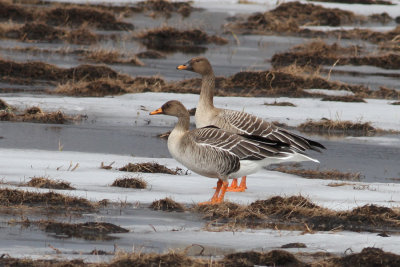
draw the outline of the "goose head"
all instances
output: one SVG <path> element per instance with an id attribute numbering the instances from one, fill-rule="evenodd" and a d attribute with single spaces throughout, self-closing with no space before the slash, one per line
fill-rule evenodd
<path id="1" fill-rule="evenodd" d="M 189 117 L 189 113 L 188 111 L 182 103 L 176 100 L 171 100 L 162 105 L 162 107 L 151 112 L 150 111 L 150 115 L 162 114 L 167 115 L 178 117 Z"/>
<path id="2" fill-rule="evenodd" d="M 180 65 L 176 68 L 179 70 L 185 70 L 194 72 L 198 73 L 202 75 L 206 75 L 212 73 L 212 67 L 210 63 L 207 58 L 203 57 L 196 57 L 189 60 L 189 61 L 182 65 Z"/>

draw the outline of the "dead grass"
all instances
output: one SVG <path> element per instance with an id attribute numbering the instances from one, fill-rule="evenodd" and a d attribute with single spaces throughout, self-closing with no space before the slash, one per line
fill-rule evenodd
<path id="1" fill-rule="evenodd" d="M 163 0 L 146 0 L 148 1 L 143 1 L 138 3 L 136 6 L 139 10 L 137 11 L 144 12 L 148 12 L 150 11 L 155 12 L 149 15 L 153 16 L 162 15 L 168 17 L 170 17 L 174 12 L 179 13 L 184 17 L 188 17 L 191 13 L 193 11 L 193 7 L 191 6 L 191 2 L 174 2 Z"/>
<path id="2" fill-rule="evenodd" d="M 19 112 L 15 109 L 0 110 L 0 121 L 26 122 L 44 123 L 55 124 L 61 124 L 79 121 L 83 120 L 83 116 L 79 115 L 75 116 L 70 116 L 66 115 L 61 111 L 50 112 L 46 112 L 42 111 L 39 107 L 34 106 L 34 107 L 27 108 L 23 113 Z"/>
<path id="3" fill-rule="evenodd" d="M 378 132 L 383 132 L 383 130 L 375 128 L 368 122 L 357 122 L 323 119 L 319 121 L 308 120 L 308 121 L 297 126 L 298 129 L 303 132 L 309 132 L 323 134 L 340 134 L 351 135 L 368 136 L 376 134 Z"/>
<path id="4" fill-rule="evenodd" d="M 282 165 L 275 167 L 271 167 L 268 169 L 272 170 L 290 174 L 292 174 L 306 178 L 313 179 L 319 179 L 342 180 L 346 180 L 357 181 L 361 180 L 363 176 L 358 172 L 354 173 L 350 172 L 342 172 L 338 170 L 309 170 L 299 169 L 283 165 Z"/>
<path id="5" fill-rule="evenodd" d="M 361 252 L 348 255 L 341 257 L 335 257 L 324 261 L 320 263 L 320 266 L 400 266 L 400 255 L 395 254 L 388 252 L 384 252 L 382 249 L 373 247 L 366 247 L 368 248 L 363 248 Z"/>
<path id="6" fill-rule="evenodd" d="M 274 68 L 296 64 L 300 66 L 308 66 L 317 67 L 321 65 L 369 65 L 389 69 L 396 69 L 400 68 L 400 55 L 393 53 L 374 54 L 360 55 L 364 51 L 361 47 L 353 45 L 348 47 L 342 47 L 337 42 L 330 45 L 321 40 L 317 40 L 309 43 L 294 46 L 289 52 L 277 53 L 272 57 L 271 62 Z"/>
<path id="7" fill-rule="evenodd" d="M 127 77 L 109 78 L 100 78 L 93 81 L 85 81 L 71 82 L 64 84 L 59 85 L 55 90 L 54 93 L 59 94 L 75 96 L 83 96 L 100 97 L 108 95 L 119 95 L 127 93 L 136 93 L 150 91 L 157 92 L 165 84 L 164 80 L 158 77 L 140 77 L 132 78 Z"/>
<path id="8" fill-rule="evenodd" d="M 344 96 L 326 96 L 321 99 L 321 101 L 330 101 L 347 102 L 352 102 L 365 103 L 367 102 L 363 99 L 359 97 L 352 95 L 348 95 Z"/>
<path id="9" fill-rule="evenodd" d="M 51 221 L 40 221 L 36 223 L 48 233 L 53 233 L 57 236 L 65 238 L 69 238 L 73 237 L 78 238 L 82 238 L 88 240 L 112 240 L 118 238 L 109 236 L 109 234 L 116 233 L 125 233 L 129 232 L 129 230 L 110 223 L 102 222 L 90 222 L 74 224 L 57 222 Z"/>
<path id="10" fill-rule="evenodd" d="M 97 65 L 91 65 L 85 64 L 66 69 L 50 64 L 35 61 L 22 63 L 3 59 L 0 58 L 0 75 L 3 76 L 15 78 L 15 82 L 24 84 L 27 83 L 33 84 L 37 80 L 41 80 L 52 81 L 54 84 L 59 83 L 65 83 L 72 80 L 76 82 L 79 81 L 92 81 L 101 78 L 121 78 L 125 76 L 119 74 L 107 66 Z"/>
<path id="11" fill-rule="evenodd" d="M 296 33 L 300 31 L 300 26 L 307 25 L 316 25 L 337 26 L 347 24 L 358 21 L 364 21 L 364 18 L 357 16 L 352 12 L 338 9 L 331 9 L 320 6 L 307 3 L 306 5 L 299 2 L 286 2 L 288 3 L 283 3 L 273 10 L 263 13 L 255 13 L 248 17 L 245 22 L 239 22 L 232 24 L 228 24 L 228 29 L 245 31 L 255 33 Z"/>
<path id="12" fill-rule="evenodd" d="M 111 186 L 118 187 L 126 188 L 143 189 L 147 188 L 148 183 L 142 178 L 138 177 L 124 176 L 123 178 L 119 178 L 114 181 L 111 185 Z"/>
<path id="13" fill-rule="evenodd" d="M 0 110 L 8 110 L 13 108 L 4 101 L 5 100 L 0 99 Z"/>
<path id="14" fill-rule="evenodd" d="M 112 64 L 116 63 L 123 64 L 128 64 L 136 66 L 144 66 L 144 63 L 138 58 L 134 55 L 125 54 L 115 49 L 103 49 L 99 48 L 101 49 L 92 49 L 88 51 L 86 51 L 83 55 L 83 59 L 89 61 L 100 63 Z"/>
<path id="15" fill-rule="evenodd" d="M 354 184 L 346 182 L 332 182 L 326 185 L 332 187 L 337 187 L 349 185 L 354 185 Z"/>
<path id="16" fill-rule="evenodd" d="M 119 168 L 119 171 L 133 172 L 154 173 L 162 173 L 174 175 L 180 175 L 185 173 L 181 168 L 177 167 L 175 168 L 177 169 L 170 169 L 163 165 L 161 165 L 155 162 L 147 162 L 143 163 L 135 163 L 137 164 L 130 163 L 126 165 L 123 167 Z"/>
<path id="17" fill-rule="evenodd" d="M 205 44 L 214 43 L 218 45 L 222 45 L 228 43 L 227 39 L 213 35 L 214 36 L 210 36 L 202 30 L 198 29 L 183 30 L 179 30 L 175 28 L 167 26 L 162 27 L 143 31 L 135 35 L 136 38 L 144 44 L 147 48 L 152 49 L 168 52 L 173 52 L 178 51 L 191 53 L 204 51 L 208 48 L 200 46 Z"/>
<path id="18" fill-rule="evenodd" d="M 264 105 L 271 106 L 285 106 L 296 107 L 296 105 L 290 102 L 279 102 L 275 101 L 272 103 L 264 103 Z"/>
<path id="19" fill-rule="evenodd" d="M 284 197 L 276 196 L 265 200 L 259 200 L 254 202 L 247 206 L 226 202 L 220 204 L 196 206 L 193 211 L 203 214 L 203 218 L 209 222 L 208 226 L 212 230 L 230 230 L 238 228 L 265 228 L 295 230 L 300 230 L 310 234 L 314 231 L 324 231 L 339 230 L 381 232 L 382 229 L 390 231 L 398 232 L 400 224 L 400 212 L 396 210 L 384 207 L 380 207 L 375 205 L 367 205 L 347 211 L 335 211 L 320 207 L 301 196 Z"/>
<path id="20" fill-rule="evenodd" d="M 330 2 L 339 3 L 354 4 L 358 4 L 377 5 L 393 5 L 390 1 L 380 0 L 311 0 L 309 1 L 322 2 Z"/>
<path id="21" fill-rule="evenodd" d="M 393 105 L 400 105 L 400 101 L 396 101 L 398 102 L 393 102 L 389 104 Z"/>
<path id="22" fill-rule="evenodd" d="M 74 197 L 69 196 L 53 192 L 43 193 L 31 192 L 13 189 L 1 188 L 0 191 L 0 206 L 4 206 L 25 205 L 35 206 L 58 207 L 64 207 L 67 209 L 74 208 L 78 208 L 86 210 L 94 210 L 94 205 L 86 199 Z"/>
<path id="23" fill-rule="evenodd" d="M 234 253 L 226 255 L 221 262 L 224 266 L 230 267 L 237 266 L 280 266 L 303 267 L 308 265 L 296 258 L 292 253 L 282 250 L 272 250 L 268 252 L 258 252 L 254 251 L 242 252 Z"/>
<path id="24" fill-rule="evenodd" d="M 41 15 L 41 19 L 46 22 L 46 24 L 55 26 L 59 26 L 78 27 L 83 25 L 87 25 L 91 27 L 95 27 L 99 29 L 106 30 L 112 30 L 116 31 L 127 30 L 133 30 L 134 26 L 130 23 L 127 23 L 117 20 L 115 16 L 112 12 L 105 10 L 99 9 L 95 7 L 87 6 L 64 6 L 66 5 L 49 8 L 43 11 Z"/>
<path id="25" fill-rule="evenodd" d="M 159 59 L 167 58 L 166 57 L 166 56 L 160 52 L 159 52 L 155 50 L 148 50 L 136 54 L 136 57 L 141 58 Z"/>
<path id="26" fill-rule="evenodd" d="M 169 212 L 174 211 L 181 212 L 185 211 L 185 207 L 181 204 L 175 201 L 170 198 L 166 197 L 166 198 L 154 201 L 153 200 L 152 204 L 148 207 L 154 210 L 171 211 Z"/>
<path id="27" fill-rule="evenodd" d="M 68 190 L 74 190 L 75 188 L 71 186 L 69 182 L 65 182 L 60 180 L 55 180 L 45 177 L 32 177 L 30 181 L 24 185 L 27 186 L 41 188 L 55 189 Z"/>

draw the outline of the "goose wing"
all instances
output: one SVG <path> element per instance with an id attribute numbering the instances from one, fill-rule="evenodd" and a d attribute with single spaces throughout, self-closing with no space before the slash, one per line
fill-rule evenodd
<path id="1" fill-rule="evenodd" d="M 192 131 L 191 138 L 196 144 L 205 148 L 210 149 L 228 154 L 233 155 L 239 158 L 239 160 L 261 160 L 268 157 L 287 157 L 288 153 L 293 153 L 286 145 L 278 141 L 278 142 L 265 138 L 248 135 L 238 135 L 219 129 L 214 126 L 207 127 L 201 128 Z"/>
<path id="2" fill-rule="evenodd" d="M 289 145 L 295 148 L 300 151 L 305 151 L 306 149 L 310 149 L 319 151 L 319 147 L 325 149 L 323 145 L 317 142 L 313 141 L 292 133 L 284 129 L 278 127 L 273 124 L 266 121 L 256 116 L 243 112 L 231 110 L 221 110 L 220 114 L 219 119 L 223 121 L 222 123 L 230 128 L 236 132 L 251 135 L 261 136 L 269 139 L 274 141 L 278 141 Z"/>

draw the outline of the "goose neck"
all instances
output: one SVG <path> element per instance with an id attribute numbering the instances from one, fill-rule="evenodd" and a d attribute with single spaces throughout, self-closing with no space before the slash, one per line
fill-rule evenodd
<path id="1" fill-rule="evenodd" d="M 210 73 L 203 75 L 202 80 L 201 92 L 200 93 L 199 103 L 204 106 L 208 106 L 213 107 L 213 100 L 215 84 L 215 77 L 212 71 Z"/>

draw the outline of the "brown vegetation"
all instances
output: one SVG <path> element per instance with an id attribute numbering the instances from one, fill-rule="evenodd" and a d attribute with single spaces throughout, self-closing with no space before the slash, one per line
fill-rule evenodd
<path id="1" fill-rule="evenodd" d="M 167 26 L 164 27 L 152 29 L 147 31 L 143 31 L 136 35 L 135 37 L 139 39 L 147 48 L 169 52 L 173 52 L 176 51 L 192 53 L 197 52 L 203 52 L 208 48 L 200 46 L 205 44 L 214 43 L 220 45 L 228 43 L 227 39 L 213 35 L 214 36 L 210 36 L 202 30 L 198 29 L 184 30 L 179 30 L 175 28 Z"/>
<path id="2" fill-rule="evenodd" d="M 367 205 L 347 211 L 335 211 L 320 207 L 301 196 L 284 197 L 276 196 L 265 200 L 259 200 L 254 202 L 247 206 L 243 206 L 229 202 L 213 205 L 204 205 L 195 207 L 195 211 L 203 214 L 205 219 L 209 221 L 209 228 L 213 225 L 218 225 L 223 229 L 230 230 L 238 227 L 301 230 L 306 232 L 319 231 L 344 230 L 357 231 L 368 231 L 373 232 L 387 230 L 398 232 L 400 224 L 400 212 L 396 210 L 384 207 L 380 207 L 375 205 Z"/>
<path id="3" fill-rule="evenodd" d="M 144 63 L 138 59 L 135 55 L 129 55 L 121 53 L 118 50 L 114 49 L 109 50 L 102 49 L 98 49 L 94 50 L 85 51 L 82 58 L 85 60 L 92 61 L 98 63 L 115 64 L 113 63 L 128 64 L 138 66 L 144 66 Z"/>
<path id="4" fill-rule="evenodd" d="M 31 192 L 13 189 L 1 188 L 0 191 L 0 206 L 27 205 L 32 206 L 36 206 L 57 207 L 61 206 L 65 207 L 64 211 L 71 208 L 89 210 L 94 210 L 94 205 L 86 199 L 68 196 L 61 194 L 53 192 L 43 193 Z"/>
<path id="5" fill-rule="evenodd" d="M 297 33 L 301 30 L 300 26 L 307 25 L 316 25 L 339 26 L 364 19 L 356 16 L 353 12 L 336 9 L 331 9 L 320 6 L 307 3 L 306 5 L 299 2 L 289 2 L 281 4 L 273 10 L 263 13 L 255 13 L 248 17 L 246 21 L 228 25 L 228 29 L 247 31 L 254 33 L 286 33 Z"/>
<path id="6" fill-rule="evenodd" d="M 310 1 L 321 2 L 333 2 L 338 3 L 355 4 L 359 4 L 378 5 L 393 5 L 390 1 L 380 0 L 312 0 Z"/>
<path id="7" fill-rule="evenodd" d="M 164 173 L 174 175 L 179 175 L 184 174 L 184 172 L 181 168 L 177 167 L 176 167 L 175 171 L 174 169 L 170 169 L 163 165 L 161 165 L 155 162 L 148 162 L 144 163 L 135 163 L 137 164 L 130 163 L 126 165 L 123 167 L 119 168 L 119 171 L 133 172 L 154 173 Z"/>
<path id="8" fill-rule="evenodd" d="M 137 3 L 136 8 L 141 12 L 147 12 L 151 11 L 156 13 L 153 15 L 157 15 L 159 14 L 168 17 L 170 17 L 173 12 L 179 13 L 184 17 L 188 17 L 191 13 L 193 11 L 193 7 L 192 7 L 190 2 L 172 2 L 164 0 L 146 0 L 148 1 L 144 1 Z"/>
<path id="9" fill-rule="evenodd" d="M 136 57 L 141 58 L 160 59 L 165 58 L 167 57 L 163 54 L 155 50 L 148 50 L 136 54 Z"/>
<path id="10" fill-rule="evenodd" d="M 362 176 L 359 172 L 355 173 L 349 172 L 342 172 L 338 170 L 308 170 L 293 168 L 284 165 L 280 165 L 278 166 L 269 168 L 270 170 L 277 171 L 285 173 L 297 175 L 305 178 L 316 179 L 320 179 L 343 180 L 348 180 L 357 181 L 361 180 Z"/>
<path id="11" fill-rule="evenodd" d="M 132 30 L 135 28 L 132 24 L 123 22 L 117 19 L 115 15 L 107 9 L 88 5 L 72 5 L 59 3 L 54 5 L 50 5 L 50 7 L 37 5 L 26 5 L 16 4 L 5 1 L 0 1 L 0 20 L 7 21 L 11 20 L 21 22 L 46 24 L 50 26 L 76 27 L 85 26 L 95 27 L 104 30 Z"/>
<path id="12" fill-rule="evenodd" d="M 370 65 L 387 69 L 400 69 L 400 55 L 393 53 L 388 53 L 380 55 L 368 55 L 360 56 L 362 49 L 358 46 L 343 47 L 336 43 L 329 45 L 322 40 L 318 40 L 305 44 L 295 46 L 288 52 L 278 53 L 273 56 L 271 60 L 271 63 L 275 68 L 295 64 L 302 66 L 308 66 L 317 67 L 321 65 Z"/>
<path id="13" fill-rule="evenodd" d="M 253 251 L 249 251 L 233 253 L 226 255 L 223 259 L 212 260 L 212 266 L 219 267 L 231 267 L 235 266 L 250 267 L 257 265 L 264 266 L 288 266 L 292 267 L 313 266 L 333 266 L 337 267 L 354 266 L 398 266 L 400 263 L 400 256 L 396 254 L 384 251 L 378 248 L 368 247 L 363 249 L 360 253 L 353 253 L 349 255 L 341 256 L 335 256 L 329 253 L 317 253 L 313 254 L 299 253 L 293 254 L 283 250 L 274 250 L 263 252 Z M 174 252 L 172 251 L 164 254 L 146 253 L 141 252 L 137 253 L 118 253 L 110 263 L 89 263 L 79 259 L 70 261 L 52 260 L 47 260 L 19 259 L 6 256 L 0 258 L 0 265 L 9 266 L 21 266 L 44 267 L 54 266 L 57 267 L 65 266 L 74 267 L 102 267 L 133 266 L 180 266 L 203 267 L 210 266 L 210 259 L 195 257 L 189 257 L 184 253 Z M 299 259 L 302 256 L 313 260 L 302 261 Z"/>
<path id="14" fill-rule="evenodd" d="M 139 177 L 135 177 L 125 176 L 126 177 L 116 179 L 111 185 L 111 186 L 118 187 L 126 188 L 143 189 L 147 188 L 147 182 L 143 179 Z"/>
<path id="15" fill-rule="evenodd" d="M 389 103 L 392 105 L 400 105 L 400 101 L 396 102 Z"/>
<path id="16" fill-rule="evenodd" d="M 57 236 L 69 238 L 73 237 L 78 238 L 82 238 L 88 240 L 111 240 L 117 238 L 109 236 L 109 234 L 116 233 L 126 233 L 130 231 L 128 230 L 110 223 L 102 222 L 90 222 L 74 224 L 57 222 L 51 221 L 39 221 L 38 223 L 46 232 L 53 233 Z"/>
<path id="17" fill-rule="evenodd" d="M 64 41 L 72 44 L 76 44 L 87 45 L 97 43 L 101 37 L 100 35 L 97 35 L 88 29 L 83 26 L 77 29 L 67 29 L 55 27 L 46 24 L 42 22 L 28 22 L 21 26 L 13 26 L 5 27 L 0 25 L 0 38 L 18 39 L 24 41 L 33 41 L 60 42 Z"/>
<path id="18" fill-rule="evenodd" d="M 352 95 L 348 95 L 344 96 L 326 96 L 321 99 L 321 101 L 330 101 L 347 102 L 358 102 L 365 103 L 367 102 L 363 99 L 359 97 Z"/>
<path id="19" fill-rule="evenodd" d="M 153 200 L 152 204 L 148 207 L 154 210 L 171 211 L 169 212 L 174 211 L 181 212 L 185 211 L 185 207 L 181 204 L 175 201 L 170 198 L 166 197 L 166 198 L 154 201 Z"/>
<path id="20" fill-rule="evenodd" d="M 75 188 L 71 186 L 69 182 L 65 182 L 60 180 L 53 180 L 46 177 L 33 177 L 27 184 L 26 182 L 26 186 L 28 186 L 40 188 L 57 189 L 68 190 L 74 190 Z"/>
<path id="21" fill-rule="evenodd" d="M 327 119 L 323 119 L 319 121 L 308 120 L 307 122 L 301 124 L 297 127 L 300 131 L 324 134 L 338 134 L 355 135 L 368 136 L 376 134 L 378 132 L 383 132 L 383 130 L 378 129 L 374 127 L 368 122 L 357 122 L 334 120 Z"/>
<path id="22" fill-rule="evenodd" d="M 46 123 L 55 124 L 62 124 L 70 122 L 79 121 L 83 118 L 81 115 L 74 116 L 70 116 L 66 115 L 61 111 L 49 112 L 44 112 L 38 107 L 33 106 L 27 109 L 22 113 L 18 112 L 16 109 L 12 109 L 0 110 L 0 121 L 26 122 Z"/>
<path id="23" fill-rule="evenodd" d="M 264 103 L 264 105 L 271 106 L 287 106 L 296 107 L 296 105 L 290 102 L 279 102 L 275 101 L 272 103 Z"/>

